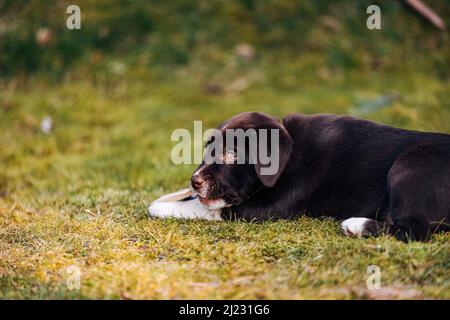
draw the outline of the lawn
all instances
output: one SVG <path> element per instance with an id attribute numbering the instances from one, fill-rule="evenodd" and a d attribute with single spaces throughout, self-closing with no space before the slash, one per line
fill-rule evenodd
<path id="1" fill-rule="evenodd" d="M 113 77 L 106 82 L 68 81 L 59 85 L 36 81 L 21 89 L 9 88 L 7 104 L 3 105 L 0 127 L 1 162 L 0 235 L 0 298 L 7 298 L 240 298 L 363 298 L 378 294 L 396 297 L 450 298 L 449 235 L 436 235 L 430 243 L 403 243 L 386 238 L 360 240 L 345 238 L 340 231 L 338 222 L 328 219 L 315 220 L 307 218 L 258 224 L 239 222 L 215 222 L 148 219 L 146 207 L 157 196 L 187 186 L 189 177 L 195 166 L 176 166 L 170 162 L 170 133 L 177 128 L 192 129 L 193 120 L 204 120 L 204 127 L 211 127 L 230 115 L 246 110 L 259 110 L 281 116 L 289 112 L 322 112 L 347 113 L 357 100 L 376 98 L 389 81 L 388 92 L 394 92 L 403 98 L 371 114 L 368 118 L 407 128 L 450 132 L 450 111 L 448 87 L 423 74 L 378 74 L 368 77 L 361 72 L 336 76 L 328 80 L 312 74 L 288 88 L 274 88 L 269 78 L 280 69 L 260 68 L 262 76 L 242 92 L 213 95 L 204 92 L 202 87 L 180 75 L 177 81 L 148 82 L 138 77 Z M 381 268 L 384 293 L 373 293 L 366 289 L 367 268 L 371 264 Z M 77 265 L 81 273 L 81 289 L 66 289 L 67 267 Z M 40 122 L 47 114 L 53 118 L 53 130 L 47 135 L 40 131 Z"/>
<path id="2" fill-rule="evenodd" d="M 214 127 L 229 116 L 245 111 L 262 111 L 281 117 L 291 112 L 351 114 L 402 128 L 450 133 L 449 39 L 428 26 L 416 27 L 417 17 L 406 15 L 395 21 L 397 28 L 393 35 L 367 38 L 351 25 L 340 26 L 329 18 L 314 25 L 304 37 L 307 47 L 300 44 L 291 51 L 276 41 L 297 41 L 299 37 L 284 38 L 276 28 L 255 46 L 256 56 L 248 61 L 237 56 L 233 45 L 212 43 L 197 49 L 181 48 L 189 53 L 189 61 L 177 65 L 151 62 L 159 56 L 124 50 L 108 54 L 104 51 L 85 48 L 80 58 L 62 72 L 50 70 L 16 71 L 15 65 L 8 65 L 10 75 L 0 78 L 0 299 L 110 298 L 115 299 L 361 299 L 392 298 L 397 299 L 450 298 L 450 234 L 436 234 L 429 243 L 405 243 L 385 237 L 362 239 L 344 238 L 338 221 L 303 217 L 292 221 L 272 221 L 263 223 L 190 221 L 149 219 L 146 208 L 153 199 L 186 186 L 196 165 L 174 165 L 170 159 L 172 131 L 178 128 L 193 130 L 193 120 L 202 120 L 204 129 Z M 366 284 L 369 265 L 379 266 L 381 273 L 381 290 L 369 290 Z M 47 135 L 40 129 L 44 117 L 52 118 L 52 126 Z M 256 34 L 247 24 L 240 29 L 247 42 Z M 73 269 L 79 270 L 80 287 L 73 287 Z M 390 16 L 395 17 L 405 9 L 394 4 Z M 40 52 L 40 61 L 60 61 Z M 233 6 L 227 13 L 240 22 Z M 236 41 L 230 30 L 229 43 Z M 410 37 L 403 37 L 402 32 L 412 32 Z M 32 62 L 34 50 L 27 50 Z M 177 17 L 184 20 L 183 9 Z M 212 33 L 222 30 L 205 28 Z"/>

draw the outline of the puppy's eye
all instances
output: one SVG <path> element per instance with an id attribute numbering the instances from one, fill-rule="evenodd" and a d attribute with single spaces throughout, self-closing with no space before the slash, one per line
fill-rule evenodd
<path id="1" fill-rule="evenodd" d="M 224 158 L 226 164 L 227 163 L 234 163 L 234 162 L 237 158 L 237 153 L 233 151 L 227 151 Z"/>

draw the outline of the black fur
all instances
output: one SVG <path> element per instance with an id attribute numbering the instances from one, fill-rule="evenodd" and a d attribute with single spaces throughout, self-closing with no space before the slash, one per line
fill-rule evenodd
<path id="1" fill-rule="evenodd" d="M 217 128 L 255 128 L 280 129 L 281 160 L 286 162 L 279 174 L 270 181 L 262 181 L 257 171 L 259 166 L 217 164 L 201 165 L 203 178 L 212 184 L 208 198 L 222 198 L 233 205 L 222 210 L 222 217 L 259 221 L 268 219 L 289 218 L 305 215 L 317 217 L 328 216 L 343 219 L 354 217 L 365 217 L 377 220 L 370 224 L 369 233 L 378 234 L 382 229 L 402 240 L 425 240 L 436 231 L 449 230 L 450 210 L 450 135 L 446 134 L 420 132 L 400 129 L 348 116 L 291 114 L 284 118 L 282 124 L 276 119 L 268 115 L 252 112 L 233 117 Z"/>

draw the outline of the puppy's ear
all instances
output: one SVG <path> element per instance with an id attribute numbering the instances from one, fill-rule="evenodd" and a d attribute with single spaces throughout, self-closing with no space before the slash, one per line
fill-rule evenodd
<path id="1" fill-rule="evenodd" d="M 290 158 L 294 144 L 292 138 L 284 126 L 275 119 L 274 118 L 275 123 L 271 123 L 273 127 L 268 129 L 268 133 L 267 142 L 269 145 L 266 150 L 270 150 L 270 157 L 277 154 L 272 150 L 270 149 L 271 143 L 270 141 L 271 137 L 270 130 L 273 129 L 278 129 L 279 135 L 279 139 L 278 144 L 279 148 L 278 157 L 278 170 L 273 174 L 263 174 L 261 170 L 269 167 L 273 164 L 270 163 L 264 166 L 261 162 L 258 154 L 257 159 L 255 166 L 256 173 L 260 181 L 267 187 L 273 187 L 276 183 L 283 172 Z M 272 162 L 274 160 L 271 158 Z"/>

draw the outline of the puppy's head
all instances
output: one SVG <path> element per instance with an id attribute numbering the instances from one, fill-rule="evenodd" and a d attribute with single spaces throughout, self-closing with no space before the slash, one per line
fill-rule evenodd
<path id="1" fill-rule="evenodd" d="M 293 143 L 292 138 L 282 124 L 274 117 L 258 112 L 246 112 L 233 117 L 218 126 L 205 147 L 205 159 L 192 176 L 191 183 L 193 190 L 198 194 L 200 201 L 211 209 L 216 209 L 234 205 L 238 205 L 242 203 L 260 189 L 274 187 L 288 162 L 291 154 Z"/>

